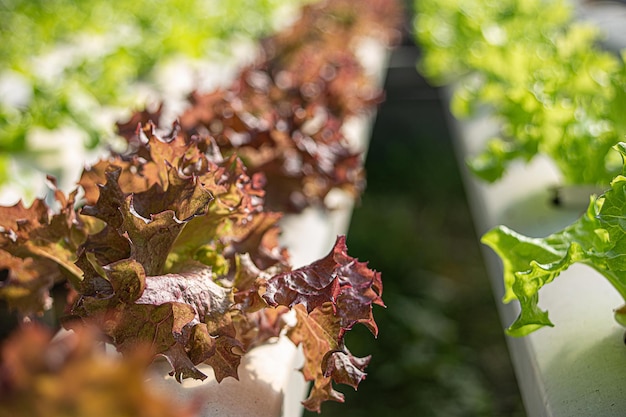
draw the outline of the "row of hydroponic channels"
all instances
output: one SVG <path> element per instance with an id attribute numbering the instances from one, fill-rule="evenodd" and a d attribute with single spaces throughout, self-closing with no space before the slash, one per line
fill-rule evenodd
<path id="1" fill-rule="evenodd" d="M 467 162 L 474 174 L 490 182 L 499 180 L 513 161 L 519 160 L 527 162 L 539 155 L 547 156 L 558 170 L 563 185 L 591 185 L 607 191 L 598 196 L 593 195 L 585 213 L 571 225 L 544 238 L 529 238 L 501 225 L 486 233 L 481 240 L 496 251 L 503 261 L 505 294 L 504 301 L 519 300 L 521 307 L 520 315 L 506 332 L 520 337 L 545 326 L 552 326 L 548 313 L 539 307 L 539 291 L 574 263 L 583 263 L 600 272 L 626 301 L 625 227 L 626 145 L 621 141 L 626 131 L 623 114 L 626 95 L 626 67 L 623 57 L 602 47 L 602 32 L 592 24 L 574 20 L 574 4 L 559 0 L 518 1 L 491 2 L 487 0 L 434 2 L 417 0 L 416 37 L 426 52 L 419 67 L 431 81 L 455 86 L 450 108 L 457 116 L 490 115 L 500 128 L 499 136 L 488 141 L 486 149 L 480 155 L 472 155 Z M 615 320 L 625 325 L 625 312 L 623 308 L 615 310 Z"/>
<path id="2" fill-rule="evenodd" d="M 210 364 L 217 380 L 234 377 L 243 354 L 285 332 L 296 345 L 302 345 L 305 361 L 302 372 L 313 387 L 303 406 L 318 411 L 325 400 L 343 401 L 333 382 L 358 387 L 369 359 L 352 356 L 344 343 L 345 333 L 360 322 L 377 334 L 371 307 L 383 304 L 381 274 L 348 255 L 344 237 L 339 237 L 328 256 L 294 270 L 290 265 L 288 248 L 279 246 L 281 212 L 298 212 L 311 205 L 322 207 L 330 190 L 345 189 L 356 199 L 363 186 L 362 157 L 350 149 L 341 131 L 347 117 L 372 111 L 382 96 L 375 81 L 367 76 L 354 51 L 367 35 L 391 45 L 397 40 L 402 11 L 394 1 L 372 0 L 355 8 L 351 1 L 317 2 L 303 7 L 301 17 L 289 28 L 262 41 L 259 58 L 241 71 L 230 86 L 213 92 L 192 94 L 188 107 L 171 126 L 160 126 L 159 112 L 142 111 L 117 126 L 128 144 L 125 150 L 111 153 L 83 171 L 78 189 L 66 194 L 48 177 L 55 197 L 51 207 L 42 199 L 0 208 L 0 268 L 3 272 L 0 296 L 19 320 L 3 347 L 0 374 L 2 413 L 13 415 L 193 415 L 199 405 L 171 403 L 145 389 L 141 375 L 156 354 L 168 358 L 175 379 L 206 378 L 196 365 Z M 44 314 L 57 317 L 59 325 L 74 330 L 73 336 L 51 340 L 55 328 L 46 328 L 39 319 Z M 106 358 L 97 346 L 100 339 L 112 344 L 124 355 Z M 295 311 L 296 323 L 287 327 L 286 312 Z"/>

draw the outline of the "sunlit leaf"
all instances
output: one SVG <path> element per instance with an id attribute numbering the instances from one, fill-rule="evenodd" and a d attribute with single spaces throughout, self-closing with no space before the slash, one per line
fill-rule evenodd
<path id="1" fill-rule="evenodd" d="M 482 242 L 490 246 L 502 259 L 504 280 L 506 290 L 505 301 L 518 300 L 522 308 L 519 317 L 507 330 L 510 335 L 523 336 L 544 326 L 552 326 L 547 313 L 538 307 L 539 293 L 542 287 L 550 283 L 574 263 L 582 263 L 590 266 L 603 275 L 626 300 L 626 252 L 624 234 L 626 227 L 624 220 L 626 216 L 626 177 L 619 175 L 612 181 L 610 189 L 600 196 L 592 198 L 586 213 L 571 225 L 544 238 L 533 238 L 521 235 L 501 225 L 486 233 L 482 238 Z M 623 143 L 616 147 L 622 155 L 626 156 L 626 148 Z"/>

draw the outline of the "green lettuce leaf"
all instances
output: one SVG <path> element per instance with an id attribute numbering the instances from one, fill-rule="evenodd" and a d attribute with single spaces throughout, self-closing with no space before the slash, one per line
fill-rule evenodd
<path id="1" fill-rule="evenodd" d="M 505 290 L 504 301 L 519 300 L 521 307 L 521 313 L 515 321 L 507 330 L 508 334 L 515 336 L 524 336 L 544 326 L 554 326 L 548 317 L 548 313 L 539 308 L 538 304 L 540 288 L 551 282 L 574 263 L 586 264 L 601 273 L 626 300 L 626 176 L 622 174 L 615 177 L 611 183 L 611 188 L 599 197 L 592 196 L 586 213 L 576 221 L 565 228 L 544 238 L 533 238 L 522 235 L 504 226 L 499 226 L 486 233 L 482 238 L 482 242 L 491 247 L 502 259 Z M 626 143 L 620 143 L 615 148 L 624 158 L 626 154 Z"/>

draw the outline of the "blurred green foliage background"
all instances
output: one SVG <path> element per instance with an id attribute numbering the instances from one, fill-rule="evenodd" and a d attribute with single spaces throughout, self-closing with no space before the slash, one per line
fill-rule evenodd
<path id="1" fill-rule="evenodd" d="M 414 37 L 419 43 L 424 53 L 418 69 L 433 83 L 453 86 L 454 94 L 450 105 L 456 117 L 470 117 L 486 110 L 499 121 L 500 131 L 488 140 L 483 150 L 468 160 L 473 173 L 490 182 L 500 179 L 512 161 L 527 161 L 539 154 L 547 156 L 555 163 L 564 184 L 592 184 L 604 186 L 621 171 L 621 159 L 612 148 L 622 137 L 626 127 L 623 111 L 626 100 L 626 67 L 623 54 L 608 45 L 601 21 L 594 21 L 594 1 L 551 0 L 414 0 L 416 18 L 413 22 Z"/>
<path id="2" fill-rule="evenodd" d="M 0 138 L 0 183 L 25 187 L 16 180 L 16 157 L 23 156 L 29 166 L 62 177 L 64 169 L 39 159 L 58 151 L 42 142 L 51 142 L 50 132 L 60 131 L 66 137 L 68 128 L 79 134 L 78 140 L 55 139 L 65 146 L 73 146 L 84 152 L 99 145 L 106 146 L 114 134 L 113 123 L 129 114 L 135 107 L 142 108 L 148 99 L 158 101 L 172 99 L 172 91 L 195 70 L 212 64 L 223 66 L 222 74 L 229 74 L 228 67 L 237 51 L 249 52 L 243 46 L 289 22 L 289 10 L 296 10 L 303 0 L 240 0 L 218 1 L 192 0 L 132 0 L 1 0 L 0 5 Z"/>

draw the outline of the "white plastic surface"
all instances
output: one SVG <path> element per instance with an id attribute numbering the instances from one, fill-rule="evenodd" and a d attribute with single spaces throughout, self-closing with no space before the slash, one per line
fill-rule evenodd
<path id="1" fill-rule="evenodd" d="M 584 265 L 574 265 L 541 290 L 539 306 L 548 311 L 555 327 L 542 329 L 523 338 L 506 338 L 528 417 L 586 417 L 590 416 L 617 417 L 626 415 L 626 346 L 623 341 L 624 331 L 613 319 L 613 310 L 624 303 L 618 293 L 599 273 Z M 552 164 L 544 158 L 537 158 L 527 165 L 515 164 L 501 181 L 489 186 L 475 177 L 461 164 L 478 235 L 499 224 L 504 224 L 519 232 L 533 236 L 545 236 L 569 224 L 583 213 L 586 207 L 574 204 L 559 208 L 551 204 L 552 187 L 558 184 L 559 178 Z M 479 148 L 488 136 L 492 122 L 485 118 L 466 122 L 451 121 L 456 133 L 458 156 L 462 160 Z M 488 248 L 484 246 L 484 257 L 502 319 L 503 329 L 517 317 L 520 308 L 516 302 L 504 305 L 500 302 L 503 292 L 501 260 Z"/>
<path id="2" fill-rule="evenodd" d="M 210 366 L 205 365 L 198 368 L 209 377 L 203 381 L 187 379 L 180 384 L 167 374 L 172 369 L 167 361 L 159 361 L 152 365 L 152 373 L 150 377 L 150 383 L 165 396 L 175 397 L 177 401 L 186 402 L 199 401 L 202 405 L 201 416 L 231 417 L 252 416 L 258 417 L 299 416 L 303 412 L 300 403 L 306 394 L 307 385 L 297 369 L 302 363 L 298 349 L 286 338 L 282 337 L 274 343 L 257 347 L 244 356 L 239 369 L 239 381 L 229 377 L 218 383 Z"/>

